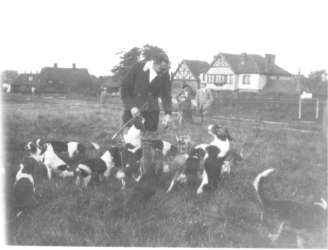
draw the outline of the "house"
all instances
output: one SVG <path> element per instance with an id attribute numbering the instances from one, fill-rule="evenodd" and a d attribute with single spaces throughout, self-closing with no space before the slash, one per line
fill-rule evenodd
<path id="1" fill-rule="evenodd" d="M 21 73 L 14 79 L 11 85 L 11 92 L 30 93 L 31 93 L 33 88 L 37 88 L 39 87 L 41 83 L 40 82 L 39 74 L 35 73 L 36 74 L 30 73 Z"/>
<path id="2" fill-rule="evenodd" d="M 56 62 L 53 67 L 45 67 L 41 69 L 40 76 L 40 80 L 43 90 L 47 92 L 69 92 L 73 90 L 78 92 L 80 91 L 84 92 L 92 88 L 93 82 L 91 76 L 86 68 L 78 68 L 73 63 L 71 68 L 59 68 Z"/>
<path id="3" fill-rule="evenodd" d="M 288 80 L 292 80 L 292 75 L 282 68 L 275 64 L 275 55 L 270 54 L 266 54 L 265 57 L 255 54 L 245 54 L 247 53 L 237 54 L 219 53 L 213 60 L 208 70 L 205 74 L 201 74 L 200 77 L 201 81 L 206 82 L 209 88 L 222 91 L 256 92 L 260 92 L 265 86 L 275 81 L 288 81 L 284 84 L 289 84 Z"/>
<path id="4" fill-rule="evenodd" d="M 174 88 L 181 89 L 184 83 L 188 84 L 189 85 L 194 89 L 192 90 L 197 90 L 200 86 L 200 78 L 199 78 L 201 74 L 206 72 L 209 68 L 209 64 L 208 63 L 204 61 L 194 60 L 183 60 L 178 66 L 172 77 L 173 81 L 172 85 L 174 90 Z"/>

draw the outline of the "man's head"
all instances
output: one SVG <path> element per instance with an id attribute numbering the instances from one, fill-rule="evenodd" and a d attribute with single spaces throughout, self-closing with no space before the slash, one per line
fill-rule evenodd
<path id="1" fill-rule="evenodd" d="M 153 66 L 155 71 L 159 74 L 163 74 L 168 72 L 170 67 L 170 64 L 168 56 L 165 54 L 159 54 L 154 57 L 154 64 Z"/>
<path id="2" fill-rule="evenodd" d="M 206 87 L 206 83 L 205 82 L 201 82 L 200 85 L 201 88 L 205 88 Z"/>

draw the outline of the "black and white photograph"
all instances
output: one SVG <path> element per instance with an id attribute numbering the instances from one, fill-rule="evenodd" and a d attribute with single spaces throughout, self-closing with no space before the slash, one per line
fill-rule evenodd
<path id="1" fill-rule="evenodd" d="M 2 0 L 0 4 L 0 28 L 1 118 L 0 135 L 1 217 L 0 244 L 5 246 L 80 247 L 223 248 L 297 248 L 328 249 L 327 203 L 328 199 L 327 177 L 328 54 L 327 1 L 237 0 L 93 0 Z"/>

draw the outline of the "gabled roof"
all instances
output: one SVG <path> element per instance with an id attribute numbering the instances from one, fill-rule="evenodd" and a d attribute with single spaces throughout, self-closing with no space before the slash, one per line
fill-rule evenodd
<path id="1" fill-rule="evenodd" d="M 198 78 L 201 73 L 206 73 L 209 68 L 209 63 L 205 61 L 193 60 L 184 60 L 184 61 L 187 65 L 192 73 Z"/>
<path id="2" fill-rule="evenodd" d="M 40 73 L 40 76 L 44 79 L 46 79 L 56 81 L 62 81 L 66 83 L 67 83 L 86 80 L 91 80 L 91 78 L 87 69 L 81 68 L 68 68 L 48 67 L 43 67 Z"/>
<path id="3" fill-rule="evenodd" d="M 190 60 L 184 59 L 179 65 L 173 75 L 175 76 L 175 75 L 179 70 L 180 68 L 183 64 L 184 63 L 186 64 L 191 72 L 198 81 L 199 79 L 199 75 L 202 73 L 206 73 L 208 70 L 210 66 L 208 62 L 204 61 L 196 60 Z"/>
<path id="4" fill-rule="evenodd" d="M 237 74 L 262 74 L 266 75 L 285 76 L 291 76 L 291 74 L 274 63 L 266 71 L 266 59 L 262 56 L 255 54 L 235 54 L 221 53 L 216 57 L 211 64 L 211 68 L 216 61 L 218 56 L 223 56 L 224 58 L 230 66 L 233 71 Z"/>
<path id="5" fill-rule="evenodd" d="M 289 79 L 291 80 L 284 80 L 280 79 L 276 80 L 269 80 L 262 90 L 260 91 L 263 93 L 276 93 L 289 94 L 296 95 L 300 93 L 302 88 L 302 86 L 299 86 L 298 83 L 297 79 L 293 78 Z"/>

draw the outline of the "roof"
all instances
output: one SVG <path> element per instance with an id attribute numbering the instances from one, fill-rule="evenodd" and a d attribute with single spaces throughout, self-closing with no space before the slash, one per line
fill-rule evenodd
<path id="1" fill-rule="evenodd" d="M 221 53 L 216 57 L 211 64 L 211 68 L 216 61 L 218 56 L 222 56 L 228 63 L 233 71 L 237 74 L 262 74 L 266 75 L 285 76 L 292 76 L 289 72 L 280 67 L 274 63 L 266 71 L 266 58 L 262 56 L 255 54 L 235 54 Z"/>
<path id="2" fill-rule="evenodd" d="M 204 61 L 196 60 L 190 60 L 184 59 L 179 65 L 177 69 L 174 73 L 174 75 L 178 72 L 182 64 L 185 63 L 188 67 L 191 72 L 198 81 L 199 79 L 199 75 L 202 73 L 206 73 L 208 70 L 210 66 L 208 62 Z"/>
<path id="3" fill-rule="evenodd" d="M 86 80 L 91 81 L 91 78 L 87 69 L 81 68 L 68 68 L 48 67 L 43 67 L 40 73 L 40 77 L 44 79 L 55 81 L 61 81 L 65 83 L 76 82 L 78 82 Z"/>
<path id="4" fill-rule="evenodd" d="M 284 80 L 280 79 L 276 80 L 268 80 L 267 84 L 266 84 L 261 92 L 264 93 L 274 93 L 291 94 L 295 95 L 300 93 L 301 91 L 299 88 L 297 79 L 293 78 L 289 80 Z"/>
<path id="5" fill-rule="evenodd" d="M 209 68 L 209 63 L 205 61 L 193 60 L 183 60 L 187 65 L 192 73 L 198 78 L 201 73 L 206 73 Z"/>

